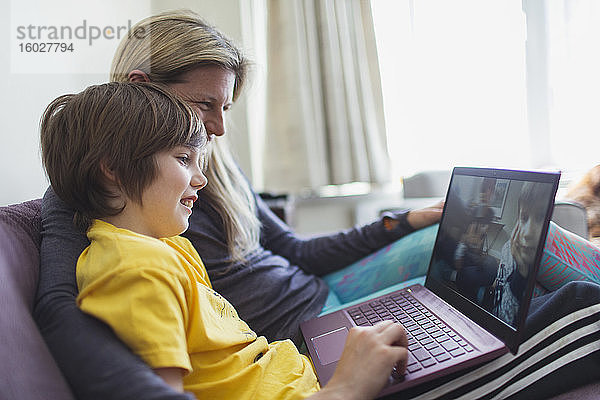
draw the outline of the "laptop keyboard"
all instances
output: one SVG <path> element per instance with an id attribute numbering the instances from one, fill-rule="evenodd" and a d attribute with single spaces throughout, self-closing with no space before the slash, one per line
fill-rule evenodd
<path id="1" fill-rule="evenodd" d="M 372 325 L 383 320 L 390 320 L 402 324 L 407 333 L 409 354 L 406 373 L 407 375 L 463 355 L 473 351 L 473 347 L 440 320 L 411 295 L 410 291 L 403 291 L 347 310 L 349 314 L 357 325 L 362 326 Z M 394 378 L 399 379 L 403 377 L 393 374 Z"/>

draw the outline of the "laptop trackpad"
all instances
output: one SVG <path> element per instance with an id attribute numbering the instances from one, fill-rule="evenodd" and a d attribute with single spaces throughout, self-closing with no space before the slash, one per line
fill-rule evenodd
<path id="1" fill-rule="evenodd" d="M 311 341 L 316 351 L 319 360 L 322 365 L 326 365 L 338 361 L 341 357 L 345 343 L 348 330 L 345 326 L 312 338 Z"/>

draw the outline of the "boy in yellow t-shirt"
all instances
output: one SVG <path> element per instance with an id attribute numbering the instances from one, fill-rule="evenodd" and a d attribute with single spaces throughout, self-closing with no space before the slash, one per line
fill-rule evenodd
<path id="1" fill-rule="evenodd" d="M 190 242 L 178 235 L 186 230 L 198 190 L 207 184 L 202 168 L 207 139 L 202 123 L 189 105 L 159 86 L 135 83 L 111 83 L 91 87 L 76 95 L 61 96 L 49 105 L 42 120 L 41 137 L 43 163 L 55 192 L 76 211 L 76 223 L 86 228 L 91 244 L 81 255 L 77 265 L 78 303 L 82 310 L 108 323 L 122 340 L 176 390 L 192 392 L 197 398 L 226 399 L 270 399 L 321 398 L 366 399 L 374 397 L 381 390 L 394 366 L 406 362 L 406 339 L 403 329 L 397 324 L 385 323 L 372 327 L 351 330 L 335 375 L 322 391 L 307 357 L 300 355 L 290 340 L 270 343 L 263 337 L 258 337 L 239 316 L 229 302 L 213 290 L 202 261 Z"/>

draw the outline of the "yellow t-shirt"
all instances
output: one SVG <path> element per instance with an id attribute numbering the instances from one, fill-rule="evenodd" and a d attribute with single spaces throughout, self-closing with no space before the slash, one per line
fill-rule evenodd
<path id="1" fill-rule="evenodd" d="M 290 340 L 270 343 L 263 337 L 258 337 L 238 315 L 233 306 L 225 299 L 212 289 L 207 273 L 197 252 L 187 239 L 180 237 L 156 239 L 119 228 L 96 219 L 88 233 L 91 244 L 80 256 L 77 266 L 77 280 L 80 293 L 77 300 L 81 309 L 107 323 L 127 345 L 153 368 L 166 367 L 180 367 L 188 372 L 183 381 L 185 390 L 194 393 L 198 399 L 294 399 L 303 398 L 319 389 L 315 374 L 308 358 L 299 354 Z"/>

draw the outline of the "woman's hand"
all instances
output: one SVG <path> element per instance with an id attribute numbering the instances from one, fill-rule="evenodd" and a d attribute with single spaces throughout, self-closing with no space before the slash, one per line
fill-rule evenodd
<path id="1" fill-rule="evenodd" d="M 319 392 L 310 398 L 314 400 L 321 399 L 343 399 L 348 400 L 357 399 L 372 399 L 380 392 L 388 381 L 394 366 L 401 375 L 405 370 L 408 356 L 406 334 L 402 325 L 389 321 L 384 321 L 370 327 L 356 327 L 350 330 L 347 337 L 344 349 L 333 376 L 326 386 Z"/>
<path id="2" fill-rule="evenodd" d="M 416 230 L 429 226 L 440 221 L 444 205 L 445 202 L 443 200 L 433 205 L 422 209 L 415 210 L 411 210 L 407 215 L 407 221 L 410 225 L 410 226 Z"/>

